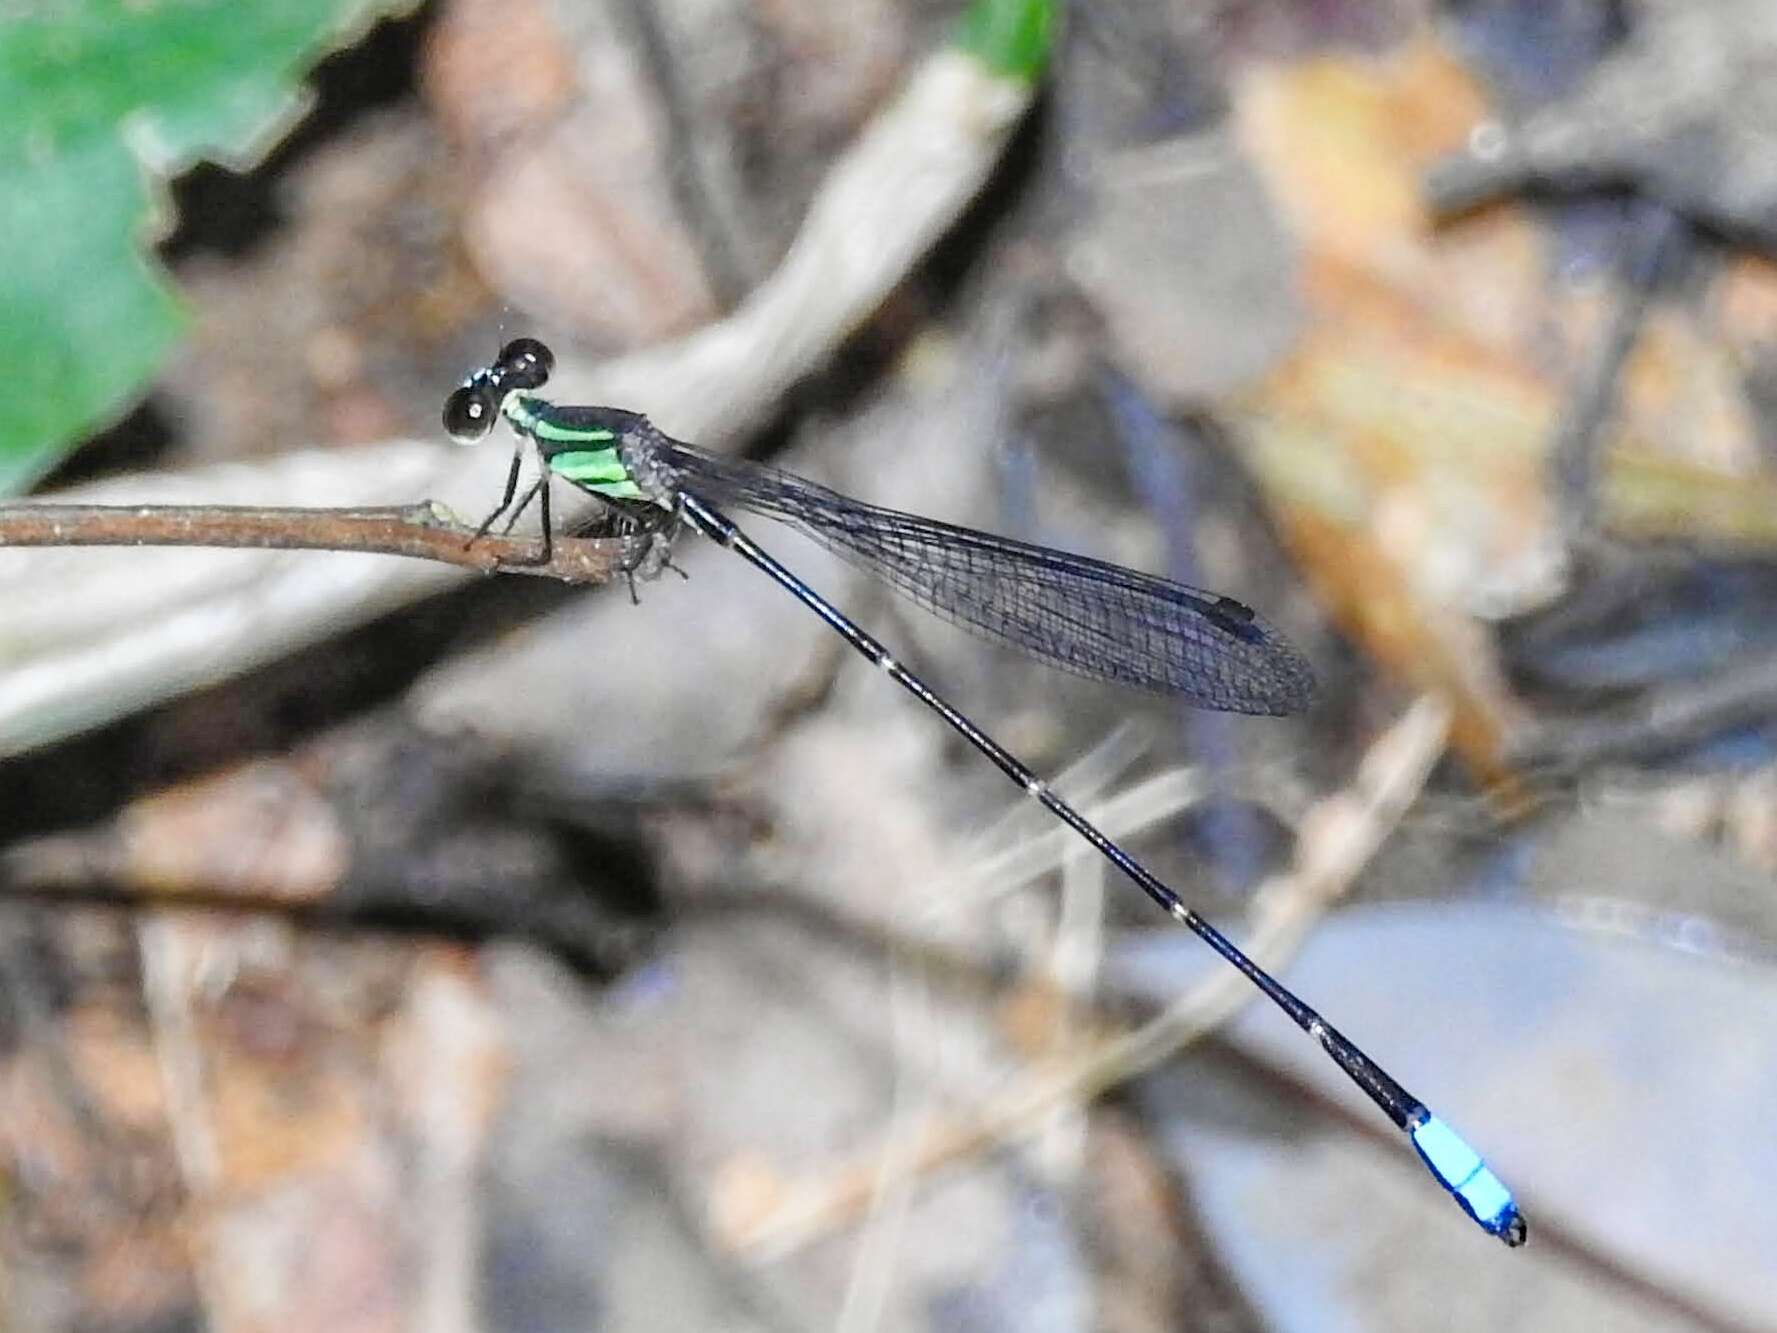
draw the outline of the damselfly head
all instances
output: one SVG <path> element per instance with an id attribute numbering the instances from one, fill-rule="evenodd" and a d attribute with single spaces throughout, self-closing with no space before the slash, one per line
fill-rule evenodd
<path id="1" fill-rule="evenodd" d="M 546 382 L 554 366 L 553 352 L 537 339 L 519 338 L 506 343 L 492 364 L 473 373 L 447 400 L 443 413 L 443 425 L 454 441 L 460 444 L 473 444 L 484 438 L 492 428 L 508 393 L 534 391 Z"/>

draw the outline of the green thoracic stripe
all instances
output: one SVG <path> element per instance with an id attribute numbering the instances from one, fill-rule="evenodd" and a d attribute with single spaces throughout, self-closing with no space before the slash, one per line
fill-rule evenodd
<path id="1" fill-rule="evenodd" d="M 559 476 L 597 494 L 617 499 L 645 499 L 645 495 L 630 477 L 620 458 L 616 447 L 599 450 L 563 451 L 548 458 L 548 467 Z"/>
<path id="2" fill-rule="evenodd" d="M 564 426 L 543 417 L 537 417 L 529 426 L 529 430 L 536 438 L 553 442 L 584 443 L 589 445 L 613 443 L 616 434 L 605 428 L 589 429 Z"/>
<path id="3" fill-rule="evenodd" d="M 544 400 L 514 395 L 507 399 L 502 409 L 516 429 L 540 441 L 598 446 L 612 446 L 616 438 L 614 431 L 603 427 L 576 427 L 564 424 L 553 418 L 549 410 L 550 405 Z"/>
<path id="4" fill-rule="evenodd" d="M 649 498 L 633 481 L 626 478 L 618 482 L 600 483 L 580 483 L 584 488 L 602 496 L 615 499 L 628 499 L 641 500 Z"/>
<path id="5" fill-rule="evenodd" d="M 621 482 L 628 479 L 628 473 L 621 461 L 615 448 L 597 450 L 566 451 L 552 455 L 548 461 L 549 467 L 560 476 L 575 483 L 586 484 Z"/>

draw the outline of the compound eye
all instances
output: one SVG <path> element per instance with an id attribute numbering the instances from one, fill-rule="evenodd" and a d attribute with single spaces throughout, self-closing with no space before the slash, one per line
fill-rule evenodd
<path id="1" fill-rule="evenodd" d="M 492 395 L 485 387 L 478 385 L 466 385 L 455 390 L 447 399 L 442 416 L 443 426 L 454 441 L 460 444 L 472 444 L 484 438 L 492 428 L 497 414 L 497 406 Z"/>
<path id="2" fill-rule="evenodd" d="M 510 342 L 502 349 L 497 363 L 503 373 L 503 383 L 508 387 L 522 391 L 537 389 L 544 384 L 554 368 L 554 356 L 550 349 L 540 341 L 532 338 L 520 338 Z"/>

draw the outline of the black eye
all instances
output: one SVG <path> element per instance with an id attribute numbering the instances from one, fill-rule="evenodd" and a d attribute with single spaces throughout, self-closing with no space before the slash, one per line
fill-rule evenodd
<path id="1" fill-rule="evenodd" d="M 454 391 L 447 400 L 442 414 L 443 426 L 455 442 L 464 444 L 473 443 L 483 439 L 492 428 L 498 409 L 490 392 L 482 385 L 466 385 Z"/>
<path id="2" fill-rule="evenodd" d="M 502 372 L 502 381 L 505 387 L 522 391 L 540 388 L 553 370 L 554 356 L 548 347 L 537 339 L 521 338 L 509 342 L 501 351 L 497 364 Z"/>

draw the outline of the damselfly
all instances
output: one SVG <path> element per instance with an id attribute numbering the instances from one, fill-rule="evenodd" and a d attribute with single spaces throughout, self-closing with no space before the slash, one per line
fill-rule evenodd
<path id="1" fill-rule="evenodd" d="M 603 499 L 639 538 L 634 565 L 649 573 L 663 565 L 681 523 L 736 552 L 814 612 L 854 648 L 930 709 L 1270 998 L 1405 1132 L 1436 1179 L 1483 1229 L 1517 1247 L 1528 1231 L 1510 1193 L 1470 1146 L 1368 1056 L 1230 941 L 989 735 L 893 657 L 887 648 L 752 541 L 721 510 L 729 505 L 786 522 L 944 618 L 1075 674 L 1163 692 L 1202 707 L 1251 714 L 1286 714 L 1307 708 L 1316 688 L 1310 667 L 1273 627 L 1239 601 L 1106 563 L 868 504 L 764 464 L 721 457 L 667 437 L 640 414 L 608 407 L 558 405 L 536 395 L 553 369 L 553 354 L 536 339 L 517 339 L 449 396 L 443 425 L 459 443 L 479 442 L 503 416 L 518 437 L 503 499 L 479 532 L 509 514 L 508 525 L 540 497 L 545 562 L 553 540 L 547 483 L 552 474 Z M 542 460 L 539 478 L 521 499 L 517 494 L 526 440 Z"/>

